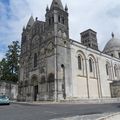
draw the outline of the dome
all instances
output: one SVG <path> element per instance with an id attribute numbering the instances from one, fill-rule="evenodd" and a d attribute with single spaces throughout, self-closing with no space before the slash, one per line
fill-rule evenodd
<path id="1" fill-rule="evenodd" d="M 103 52 L 106 53 L 110 51 L 115 51 L 116 49 L 120 49 L 120 39 L 114 37 L 114 34 L 112 32 L 112 39 L 109 40 L 104 49 Z"/>

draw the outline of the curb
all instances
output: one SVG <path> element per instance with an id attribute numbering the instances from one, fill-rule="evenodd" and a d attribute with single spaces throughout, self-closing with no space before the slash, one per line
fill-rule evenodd
<path id="1" fill-rule="evenodd" d="M 69 102 L 65 102 L 57 101 L 59 102 L 52 101 L 54 102 L 48 101 L 43 101 L 31 102 L 33 101 L 29 102 L 21 102 L 15 101 L 11 101 L 11 103 L 20 104 L 34 105 L 38 105 L 47 104 L 116 104 L 120 103 L 120 101 L 118 102 L 96 102 L 86 101 L 88 102 L 84 101 L 76 101 L 72 102 L 68 101 Z"/>
<path id="2" fill-rule="evenodd" d="M 59 104 L 61 103 L 53 102 L 14 102 L 12 101 L 11 103 L 15 104 L 28 105 L 38 105 L 51 104 Z"/>

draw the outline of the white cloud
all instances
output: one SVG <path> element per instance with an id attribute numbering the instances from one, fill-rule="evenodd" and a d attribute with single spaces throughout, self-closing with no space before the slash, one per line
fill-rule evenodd
<path id="1" fill-rule="evenodd" d="M 79 33 L 89 28 L 93 29 L 94 30 L 98 33 L 98 42 L 101 50 L 102 50 L 106 42 L 112 37 L 110 36 L 111 32 L 115 33 L 117 37 L 120 37 L 120 22 L 119 24 L 120 18 L 120 13 L 119 15 L 120 7 L 120 1 L 112 0 L 83 0 L 73 0 L 75 1 L 69 0 L 62 0 L 63 5 L 65 6 L 66 2 L 68 4 L 69 12 L 69 19 L 70 37 L 73 39 L 80 41 L 80 35 Z M 50 5 L 52 1 L 53 0 L 43 0 L 45 1 L 37 0 L 10 0 L 9 8 L 2 3 L 0 1 L 0 13 L 3 17 L 0 17 L 0 39 L 1 45 L 6 46 L 12 41 L 15 40 L 20 40 L 22 29 L 23 26 L 26 25 L 29 18 L 31 14 L 35 17 L 39 17 L 39 20 L 44 20 L 45 16 L 46 5 Z M 0 53 L 1 57 L 3 53 L 4 52 Z"/>

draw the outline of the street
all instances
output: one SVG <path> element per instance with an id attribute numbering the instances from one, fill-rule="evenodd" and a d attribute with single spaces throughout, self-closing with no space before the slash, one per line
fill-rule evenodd
<path id="1" fill-rule="evenodd" d="M 28 105 L 16 104 L 13 104 L 9 105 L 4 105 L 0 106 L 0 120 L 48 120 L 56 118 L 66 117 L 70 117 L 78 115 L 82 115 L 99 114 L 111 112 L 119 112 L 120 110 L 120 104 L 87 104 L 82 104 L 84 105 L 78 104 L 50 104 L 32 105 Z"/>

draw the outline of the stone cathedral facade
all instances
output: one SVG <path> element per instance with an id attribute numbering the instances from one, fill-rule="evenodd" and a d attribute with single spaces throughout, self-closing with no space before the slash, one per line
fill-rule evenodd
<path id="1" fill-rule="evenodd" d="M 81 42 L 77 42 L 69 38 L 69 24 L 68 10 L 67 6 L 63 7 L 61 0 L 53 0 L 51 6 L 46 8 L 45 21 L 39 21 L 37 18 L 35 19 L 31 16 L 25 28 L 23 28 L 21 44 L 20 72 L 19 88 L 18 90 L 19 94 L 18 96 L 18 100 L 25 101 L 38 101 L 49 100 L 54 101 L 68 99 L 93 99 L 117 97 L 120 97 L 120 83 L 119 85 L 120 77 L 120 40 L 114 37 L 114 34 L 112 34 L 112 38 L 110 40 L 106 45 L 103 51 L 99 51 L 97 40 L 97 33 L 91 29 L 89 29 L 81 33 Z"/>

